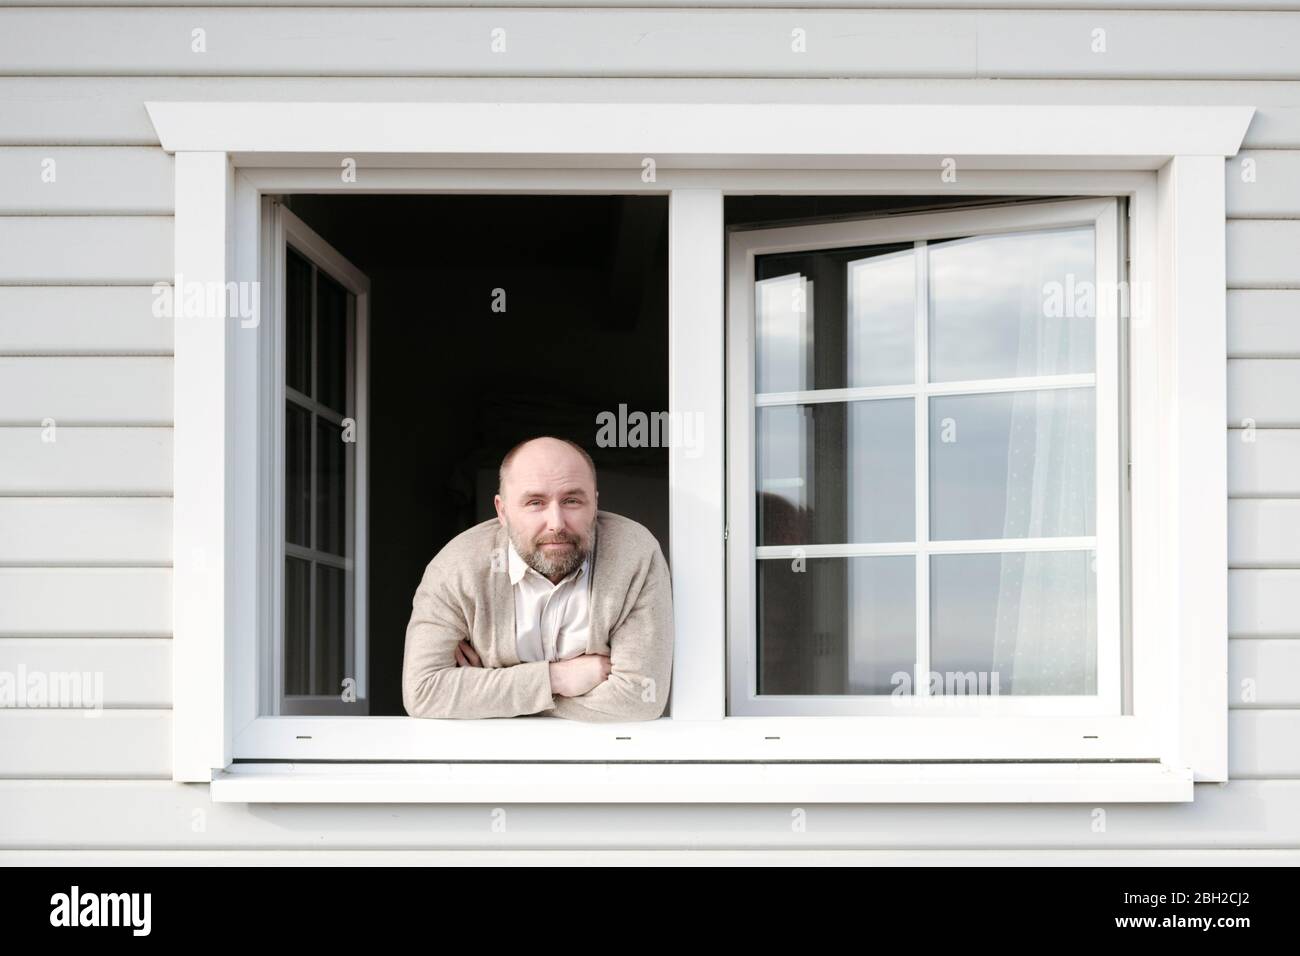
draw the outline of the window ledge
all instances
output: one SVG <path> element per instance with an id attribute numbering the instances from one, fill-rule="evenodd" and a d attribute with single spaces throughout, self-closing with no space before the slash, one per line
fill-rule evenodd
<path id="1" fill-rule="evenodd" d="M 1008 803 L 1190 802 L 1194 798 L 1191 770 L 1154 762 L 1106 763 L 932 763 L 922 764 L 840 763 L 511 763 L 347 764 L 237 763 L 215 773 L 210 786 L 213 802 L 254 803 Z"/>

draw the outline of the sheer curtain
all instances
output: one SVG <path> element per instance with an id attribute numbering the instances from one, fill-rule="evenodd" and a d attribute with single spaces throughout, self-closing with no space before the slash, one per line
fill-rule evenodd
<path id="1" fill-rule="evenodd" d="M 1087 550 L 1002 553 L 992 660 L 1000 694 L 1095 694 L 1096 651 L 1093 553 Z M 1095 535 L 1095 388 L 1089 387 L 1012 392 L 1007 460 L 1006 519 L 1002 534 L 1008 538 Z M 1070 371 L 1068 357 L 1089 349 L 1095 326 L 1085 315 L 1073 314 L 1068 297 L 1064 315 L 1046 315 L 1044 289 L 1036 282 L 1023 282 L 1020 289 L 1018 374 L 1054 374 Z M 1066 283 L 1066 271 L 1079 265 L 1064 254 L 1061 238 L 1047 233 L 1033 244 L 1029 262 L 1017 262 L 1027 276 Z M 1074 283 L 1094 280 L 1094 275 L 1074 275 Z"/>

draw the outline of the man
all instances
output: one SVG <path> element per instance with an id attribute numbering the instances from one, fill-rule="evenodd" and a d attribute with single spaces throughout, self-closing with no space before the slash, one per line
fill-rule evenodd
<path id="1" fill-rule="evenodd" d="M 500 467 L 495 520 L 490 519 L 454 537 L 428 564 L 415 596 L 407 630 L 403 672 L 403 701 L 408 715 L 419 717 L 478 718 L 539 714 L 588 721 L 650 720 L 662 715 L 669 688 L 673 635 L 671 587 L 667 566 L 656 538 L 643 526 L 631 519 L 597 509 L 596 472 L 590 456 L 575 443 L 545 436 L 521 443 L 507 453 Z"/>

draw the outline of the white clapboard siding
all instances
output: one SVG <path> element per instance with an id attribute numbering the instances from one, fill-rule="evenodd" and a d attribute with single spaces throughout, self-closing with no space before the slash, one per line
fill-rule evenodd
<path id="1" fill-rule="evenodd" d="M 994 5 L 988 0 L 709 0 L 708 6 L 720 8 L 799 8 L 987 9 Z M 242 7 L 247 6 L 289 8 L 303 6 L 365 8 L 378 7 L 463 7 L 466 0 L 151 0 L 150 7 Z M 998 0 L 996 8 L 1017 10 L 1108 9 L 1131 10 L 1170 10 L 1225 9 L 1225 0 Z M 604 4 L 590 2 L 588 6 L 655 8 L 699 7 L 699 0 L 606 0 Z M 123 6 L 123 0 L 20 0 L 21 5 L 35 7 L 86 6 Z M 555 7 L 557 0 L 476 0 L 475 6 L 491 8 L 508 7 Z M 1299 0 L 1249 0 L 1242 4 L 1250 9 L 1286 11 L 1300 10 Z"/>
<path id="2" fill-rule="evenodd" d="M 171 282 L 173 219 L 167 216 L 12 216 L 0 218 L 0 284 L 150 284 L 161 281 Z"/>
<path id="3" fill-rule="evenodd" d="M 1230 288 L 1300 288 L 1300 258 L 1294 250 L 1300 249 L 1300 220 L 1245 220 L 1229 220 L 1226 226 L 1226 251 L 1227 283 Z"/>
<path id="4" fill-rule="evenodd" d="M 206 9 L 200 23 L 186 10 L 134 8 L 75 11 L 55 8 L 0 10 L 0 62 L 8 74 L 457 75 L 749 76 L 1078 77 L 1293 79 L 1300 75 L 1300 14 L 1289 12 L 1030 12 L 923 10 L 803 10 L 795 17 L 781 10 L 557 9 L 368 9 L 364 16 L 338 9 Z M 791 29 L 806 30 L 807 53 L 792 52 Z M 492 52 L 492 29 L 506 30 L 507 52 Z M 191 49 L 191 29 L 206 29 L 205 53 Z M 1107 30 L 1106 51 L 1094 53 L 1093 30 Z"/>
<path id="5" fill-rule="evenodd" d="M 1297 39 L 1300 23 L 1292 13 L 1249 14 L 1193 13 L 1174 15 L 1130 11 L 1101 13 L 1011 13 L 998 11 L 979 15 L 979 77 L 1071 77 L 1092 78 L 1112 76 L 1164 78 L 1209 77 L 1240 78 L 1288 78 L 1297 75 Z M 1095 32 L 1105 30 L 1105 52 L 1094 49 Z"/>
<path id="6" fill-rule="evenodd" d="M 1228 468 L 1229 495 L 1247 497 L 1300 497 L 1300 429 L 1234 429 L 1229 430 L 1227 438 Z"/>
<path id="7" fill-rule="evenodd" d="M 794 848 L 772 849 L 700 849 L 694 846 L 688 849 L 589 850 L 585 849 L 322 849 L 63 849 L 0 850 L 0 867 L 129 867 L 333 866 L 344 870 L 375 866 L 448 867 L 590 866 L 594 865 L 645 866 L 685 865 L 700 866 L 856 866 L 885 867 L 908 866 L 1041 866 L 1177 867 L 1300 866 L 1300 850 L 1268 848 L 1147 849 L 1143 848 L 990 850 Z"/>
<path id="8" fill-rule="evenodd" d="M 1228 506 L 1228 562 L 1231 567 L 1253 567 L 1300 568 L 1300 499 L 1232 499 Z"/>
<path id="9" fill-rule="evenodd" d="M 0 671 L 15 675 L 14 706 L 23 706 L 17 687 L 20 682 L 30 689 L 35 675 L 48 687 L 74 690 L 72 700 L 53 700 L 53 690 L 47 691 L 45 699 L 38 703 L 28 696 L 28 705 L 144 709 L 169 708 L 171 704 L 171 641 L 165 638 L 0 638 Z"/>
<path id="10" fill-rule="evenodd" d="M 170 568 L 7 568 L 0 568 L 0 637 L 62 638 L 67 637 L 139 637 L 164 638 L 172 635 L 172 572 Z"/>
<path id="11" fill-rule="evenodd" d="M 1263 710 L 1231 710 L 1229 716 L 1229 779 L 1300 778 L 1300 708 Z"/>
<path id="12" fill-rule="evenodd" d="M 1230 357 L 1243 358 L 1300 357 L 1300 290 L 1232 290 L 1227 293 L 1228 336 L 1228 353 Z"/>
<path id="13" fill-rule="evenodd" d="M 1300 81 L 1184 81 L 1011 79 L 989 84 L 939 78 L 920 83 L 906 79 L 805 79 L 794 85 L 783 79 L 757 77 L 663 78 L 548 77 L 323 77 L 226 76 L 92 77 L 77 76 L 39 77 L 0 76 L 0 144 L 158 145 L 157 135 L 141 103 L 152 100 L 329 101 L 477 101 L 690 102 L 969 103 L 1163 104 L 1254 105 L 1257 112 L 1246 132 L 1244 148 L 1300 148 Z"/>
<path id="14" fill-rule="evenodd" d="M 1257 428 L 1280 427 L 1295 427 L 1300 425 L 1300 359 L 1232 359 L 1227 362 L 1228 422 L 1230 426 L 1245 428 L 1253 424 Z"/>
<path id="15" fill-rule="evenodd" d="M 161 313 L 167 301 L 165 295 L 156 296 L 152 285 L 142 286 L 0 286 L 0 355 L 69 354 L 171 354 L 173 347 L 173 321 Z"/>
<path id="16" fill-rule="evenodd" d="M 1237 639 L 1229 642 L 1229 705 L 1234 708 L 1264 707 L 1269 708 L 1300 707 L 1300 681 L 1296 680 L 1300 672 L 1300 639 Z"/>
<path id="17" fill-rule="evenodd" d="M 1229 570 L 1228 581 L 1229 634 L 1234 637 L 1300 637 L 1300 570 L 1282 569 Z M 1289 675 L 1300 685 L 1300 671 Z"/>
<path id="18" fill-rule="evenodd" d="M 624 866 L 706 865 L 725 866 L 809 866 L 846 865 L 878 867 L 915 866 L 1041 866 L 1178 867 L 1300 866 L 1300 850 L 1265 848 L 1148 849 L 1142 848 L 1090 849 L 1032 849 L 1000 850 L 790 848 L 776 849 L 699 849 L 695 847 L 679 849 L 598 850 L 576 849 L 392 849 L 388 850 L 352 849 L 128 849 L 0 850 L 0 866 L 118 867 L 329 866 L 345 869 L 379 866 L 427 867 L 431 866 L 486 867 L 619 865 Z"/>
<path id="19" fill-rule="evenodd" d="M 1280 105 L 1257 110 L 1243 141 L 1243 148 L 1300 148 L 1300 106 Z M 1235 91 L 1236 84 L 1224 85 L 1227 89 Z M 1237 91 L 1239 96 L 1246 91 Z"/>
<path id="20" fill-rule="evenodd" d="M 0 215 L 53 214 L 69 215 L 107 213 L 130 214 L 170 214 L 174 207 L 174 185 L 171 156 L 159 150 L 145 147 L 115 148 L 20 147 L 0 149 Z"/>
<path id="21" fill-rule="evenodd" d="M 12 566 L 47 565 L 78 566 L 97 566 L 170 565 L 172 554 L 171 519 L 171 498 L 0 498 L 0 564 Z"/>
<path id="22" fill-rule="evenodd" d="M 1300 430 L 1300 0 L 955 0 L 653 0 L 593 10 L 522 0 L 160 0 L 151 9 L 109 0 L 35 0 L 0 12 L 0 248 L 0 426 L 0 488 L 0 671 L 102 672 L 107 709 L 98 717 L 43 708 L 0 713 L 0 850 L 191 852 L 208 861 L 243 850 L 369 852 L 498 847 L 860 849 L 882 853 L 997 852 L 1140 852 L 1298 852 L 1300 823 Z M 1225 164 L 1228 211 L 1229 424 L 1254 419 L 1256 443 L 1229 429 L 1230 783 L 1197 785 L 1194 804 L 1116 806 L 1101 834 L 1091 826 L 1091 806 L 816 806 L 808 833 L 796 834 L 770 806 L 530 807 L 502 844 L 484 807 L 432 805 L 262 808 L 210 802 L 207 787 L 170 782 L 171 508 L 168 463 L 173 392 L 170 321 L 152 317 L 152 283 L 172 278 L 172 160 L 160 150 L 143 102 L 152 100 L 725 101 L 732 102 L 1246 104 L 1258 107 L 1240 155 Z M 43 418 L 59 425 L 51 457 L 28 454 Z M 29 178 L 45 157 L 56 159 L 56 184 Z M 508 28 L 508 53 L 490 53 L 490 28 Z M 793 26 L 807 30 L 808 53 L 789 49 Z M 207 53 L 190 50 L 192 27 L 206 29 Z M 1107 52 L 1092 52 L 1093 29 L 1106 30 Z M 1255 182 L 1241 181 L 1241 159 L 1254 160 Z"/>
<path id="23" fill-rule="evenodd" d="M 809 9 L 828 8 L 880 9 L 987 9 L 994 6 L 1000 9 L 1023 10 L 1113 9 L 1118 10 L 1220 10 L 1231 7 L 1223 0 L 999 0 L 995 5 L 988 0 L 709 0 L 709 7 L 742 9 L 757 8 Z M 151 0 L 151 7 L 242 7 L 247 6 L 289 8 L 304 6 L 344 7 L 366 9 L 374 7 L 463 7 L 466 0 Z M 594 2 L 586 6 L 631 7 L 652 9 L 692 7 L 699 6 L 699 0 L 608 0 L 604 3 Z M 123 0 L 20 0 L 22 6 L 38 7 L 101 6 L 123 6 Z M 475 6 L 488 8 L 521 7 L 549 8 L 557 5 L 556 0 L 476 0 Z M 1298 0 L 1243 0 L 1242 6 L 1251 9 L 1285 11 L 1300 10 Z"/>
<path id="24" fill-rule="evenodd" d="M 1231 217 L 1250 217 L 1277 218 L 1300 217 L 1300 150 L 1244 150 L 1225 164 L 1227 215 Z"/>
<path id="25" fill-rule="evenodd" d="M 872 847 L 905 849 L 1074 848 L 1102 851 L 1128 847 L 1182 848 L 1300 846 L 1300 780 L 1241 780 L 1195 786 L 1195 802 L 1171 805 L 1134 803 L 1108 807 L 1105 830 L 1094 827 L 1096 808 L 1086 804 L 983 805 L 834 804 L 808 806 L 808 830 L 792 833 L 788 808 L 765 805 L 674 805 L 612 804 L 599 807 L 536 803 L 521 809 L 506 832 L 493 832 L 492 806 L 431 804 L 354 805 L 336 808 L 285 805 L 268 812 L 266 806 L 208 801 L 207 788 L 164 781 L 126 781 L 107 787 L 87 780 L 0 781 L 0 845 L 9 848 L 192 848 L 211 852 L 225 846 L 312 850 L 347 848 L 383 849 L 517 847 L 553 851 L 557 848 L 703 848 L 841 849 Z"/>
<path id="26" fill-rule="evenodd" d="M 42 425 L 52 418 L 56 425 L 171 425 L 173 414 L 173 363 L 170 357 L 0 357 L 0 425 Z"/>
<path id="27" fill-rule="evenodd" d="M 153 709 L 130 710 L 0 709 L 0 778 L 167 778 L 171 771 L 171 710 Z"/>
<path id="28" fill-rule="evenodd" d="M 168 428 L 55 428 L 0 428 L 0 460 L 6 464 L 0 471 L 0 495 L 169 495 L 172 490 L 172 430 Z"/>
<path id="29" fill-rule="evenodd" d="M 125 849 L 0 850 L 0 866 L 118 867 L 330 866 L 348 869 L 377 866 L 446 867 L 592 866 L 601 864 L 625 866 L 705 865 L 726 866 L 859 866 L 882 867 L 913 866 L 1041 866 L 1176 867 L 1300 866 L 1300 850 L 1269 848 L 1148 849 L 1140 847 L 1105 849 L 845 849 L 840 847 L 761 849 L 701 849 L 694 845 L 689 848 L 621 849 L 421 849 Z"/>
<path id="30" fill-rule="evenodd" d="M 361 16 L 346 10 L 208 9 L 200 22 L 186 10 L 129 8 L 76 11 L 52 9 L 0 9 L 0 61 L 6 74 L 181 75 L 503 75 L 706 76 L 710 75 L 977 76 L 978 15 L 967 12 L 807 11 L 796 24 L 783 12 L 683 10 L 648 11 L 559 8 L 543 10 L 446 10 L 374 9 Z M 807 30 L 814 55 L 791 53 L 790 30 L 797 24 Z M 493 28 L 506 29 L 507 52 L 495 54 L 491 47 Z M 191 30 L 206 29 L 206 53 L 192 51 Z M 1289 67 L 1278 62 L 1281 77 Z"/>

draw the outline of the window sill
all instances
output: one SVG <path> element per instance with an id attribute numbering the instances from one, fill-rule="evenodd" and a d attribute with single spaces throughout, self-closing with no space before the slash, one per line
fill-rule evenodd
<path id="1" fill-rule="evenodd" d="M 1191 771 L 1158 763 L 756 763 L 508 763 L 348 764 L 238 763 L 213 774 L 210 799 L 219 803 L 895 803 L 1051 803 L 1190 802 L 1194 797 Z"/>

